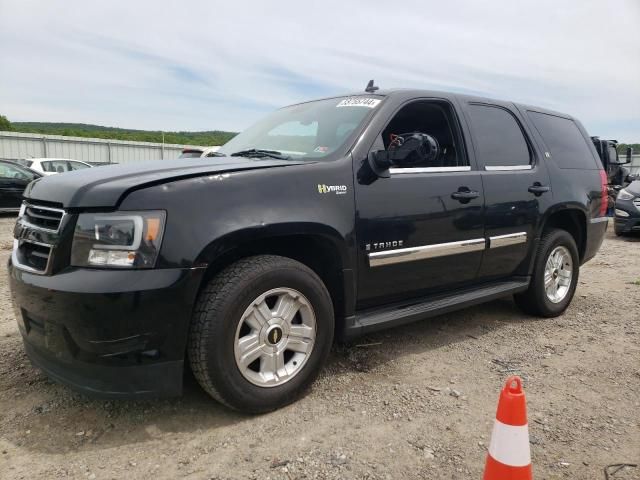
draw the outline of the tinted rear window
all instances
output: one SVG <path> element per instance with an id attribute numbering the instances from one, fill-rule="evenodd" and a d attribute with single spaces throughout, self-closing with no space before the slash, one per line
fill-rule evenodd
<path id="1" fill-rule="evenodd" d="M 498 107 L 471 104 L 469 110 L 472 126 L 477 145 L 478 154 L 485 167 L 502 167 L 525 166 L 530 164 L 531 158 L 529 149 L 520 127 L 514 116 L 506 110 Z"/>
<path id="2" fill-rule="evenodd" d="M 538 112 L 528 111 L 528 114 L 544 141 L 551 155 L 551 159 L 561 168 L 566 169 L 596 169 L 597 165 L 588 144 L 578 127 L 572 120 Z"/>

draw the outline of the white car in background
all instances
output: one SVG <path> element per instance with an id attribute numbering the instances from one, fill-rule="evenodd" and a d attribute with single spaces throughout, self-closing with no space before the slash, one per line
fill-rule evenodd
<path id="1" fill-rule="evenodd" d="M 178 158 L 193 158 L 208 157 L 212 157 L 219 156 L 214 153 L 218 151 L 221 146 L 214 146 L 205 148 L 195 147 L 190 147 L 184 148 L 181 154 Z"/>
<path id="2" fill-rule="evenodd" d="M 18 163 L 32 169 L 45 175 L 49 175 L 88 168 L 93 168 L 91 164 L 77 160 L 57 158 L 32 158 L 16 160 Z"/>

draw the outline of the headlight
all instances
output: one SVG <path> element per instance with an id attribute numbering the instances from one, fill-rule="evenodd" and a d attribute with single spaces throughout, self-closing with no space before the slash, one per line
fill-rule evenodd
<path id="1" fill-rule="evenodd" d="M 636 195 L 632 194 L 626 190 L 625 189 L 621 189 L 618 194 L 617 199 L 620 200 L 632 200 L 635 196 Z"/>
<path id="2" fill-rule="evenodd" d="M 127 212 L 128 211 L 109 213 L 88 213 L 79 215 L 75 229 L 71 254 L 71 262 L 72 266 L 115 268 L 153 268 L 157 258 L 161 243 L 166 215 L 164 211 Z"/>

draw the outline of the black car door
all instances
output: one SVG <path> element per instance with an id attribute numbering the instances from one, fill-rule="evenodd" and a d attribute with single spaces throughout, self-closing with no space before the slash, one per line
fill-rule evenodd
<path id="1" fill-rule="evenodd" d="M 395 135 L 411 132 L 421 132 L 433 136 L 440 145 L 440 153 L 435 160 L 407 168 L 389 168 L 388 178 L 377 177 L 372 181 L 358 171 L 355 190 L 357 214 L 356 221 L 358 264 L 358 308 L 364 308 L 391 301 L 404 299 L 447 290 L 473 281 L 476 277 L 485 245 L 483 218 L 483 188 L 480 173 L 469 161 L 455 110 L 450 102 L 440 99 L 413 100 L 398 109 L 378 135 L 370 151 L 389 149 Z M 357 159 L 356 163 L 366 170 L 366 160 Z"/>
<path id="2" fill-rule="evenodd" d="M 0 162 L 0 210 L 18 210 L 21 204 L 23 193 L 27 185 L 35 178 L 35 174 L 18 166 L 5 162 Z"/>
<path id="3" fill-rule="evenodd" d="M 505 103 L 467 100 L 463 102 L 465 112 L 470 128 L 478 165 L 481 170 L 485 196 L 485 231 L 488 242 L 478 277 L 485 280 L 527 274 L 530 256 L 537 243 L 538 224 L 551 199 L 551 186 L 548 173 L 543 159 L 539 157 L 518 111 L 513 104 Z"/>

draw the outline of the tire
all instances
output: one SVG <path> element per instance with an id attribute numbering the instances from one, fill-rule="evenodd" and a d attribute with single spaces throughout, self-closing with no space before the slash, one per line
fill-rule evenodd
<path id="1" fill-rule="evenodd" d="M 561 315 L 571 303 L 578 282 L 579 272 L 579 254 L 574 239 L 567 231 L 559 229 L 553 229 L 544 232 L 537 251 L 532 278 L 528 290 L 514 296 L 516 303 L 525 313 L 545 317 L 555 317 Z M 545 270 L 550 256 L 557 252 L 563 253 L 565 258 L 569 255 L 571 266 L 562 261 L 562 267 L 553 269 L 554 273 L 547 279 L 555 281 L 559 276 L 561 282 L 566 283 L 567 268 L 571 268 L 571 277 L 566 288 L 556 287 L 556 296 L 550 296 L 545 287 Z"/>
<path id="2" fill-rule="evenodd" d="M 624 236 L 624 232 L 620 229 L 614 227 L 614 232 L 617 237 L 620 237 Z"/>
<path id="3" fill-rule="evenodd" d="M 334 313 L 331 298 L 321 279 L 305 265 L 285 257 L 262 255 L 245 258 L 227 267 L 208 282 L 199 295 L 190 328 L 187 356 L 195 377 L 204 390 L 221 403 L 233 409 L 248 413 L 261 413 L 274 410 L 294 401 L 306 390 L 318 375 L 329 354 L 334 335 Z M 292 320 L 285 320 L 296 307 L 300 306 Z M 300 350 L 309 349 L 308 354 L 286 349 L 288 346 Z M 304 332 L 304 336 L 294 336 L 295 332 Z M 249 364 L 257 352 L 259 357 Z M 315 339 L 310 338 L 314 329 Z M 243 345 L 252 346 L 243 350 Z"/>

